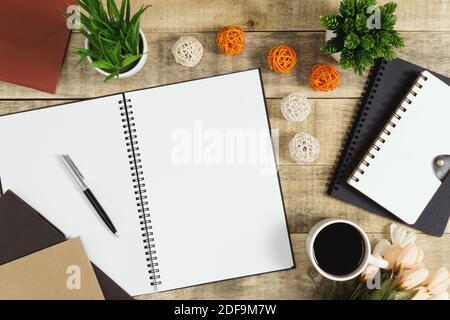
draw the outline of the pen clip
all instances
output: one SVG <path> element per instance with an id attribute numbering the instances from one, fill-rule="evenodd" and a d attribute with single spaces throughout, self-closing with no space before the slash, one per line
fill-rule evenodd
<path id="1" fill-rule="evenodd" d="M 85 182 L 84 181 L 84 177 L 72 160 L 69 155 L 63 153 L 62 158 L 63 162 L 73 177 L 77 182 L 79 184 L 83 191 L 87 189 L 88 188 Z"/>
<path id="2" fill-rule="evenodd" d="M 80 178 L 84 180 L 85 179 L 81 172 L 80 171 L 77 167 L 72 160 L 69 155 L 66 154 L 62 155 L 64 159 L 65 159 L 67 163 L 72 169 Z"/>

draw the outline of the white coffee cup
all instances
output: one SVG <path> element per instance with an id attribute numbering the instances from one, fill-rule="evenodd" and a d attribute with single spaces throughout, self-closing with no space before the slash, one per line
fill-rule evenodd
<path id="1" fill-rule="evenodd" d="M 384 260 L 371 255 L 371 246 L 370 241 L 366 233 L 356 224 L 347 220 L 329 218 L 321 221 L 312 227 L 307 237 L 306 244 L 306 249 L 308 257 L 315 268 L 322 276 L 334 281 L 347 281 L 357 277 L 366 269 L 369 264 L 377 266 L 384 269 L 388 267 L 388 262 Z M 361 263 L 355 271 L 347 275 L 341 276 L 330 274 L 320 268 L 315 258 L 314 243 L 318 234 L 326 227 L 338 223 L 342 223 L 350 225 L 359 231 L 363 239 L 365 248 L 365 252 Z"/>

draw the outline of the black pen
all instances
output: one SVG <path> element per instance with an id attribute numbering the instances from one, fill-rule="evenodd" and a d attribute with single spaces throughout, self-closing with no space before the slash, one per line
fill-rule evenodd
<path id="1" fill-rule="evenodd" d="M 100 217 L 106 225 L 112 232 L 113 234 L 117 236 L 117 231 L 112 222 L 94 195 L 85 182 L 84 176 L 83 176 L 70 157 L 70 156 L 65 154 L 61 156 L 62 160 L 64 164 L 67 168 L 71 175 L 80 187 L 83 192 L 89 201 L 97 212 Z"/>

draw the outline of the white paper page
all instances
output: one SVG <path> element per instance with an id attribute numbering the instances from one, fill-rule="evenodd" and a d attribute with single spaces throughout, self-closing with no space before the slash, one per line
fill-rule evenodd
<path id="1" fill-rule="evenodd" d="M 152 291 L 149 280 L 134 193 L 121 119 L 118 101 L 123 99 L 122 94 L 88 101 L 0 117 L 0 176 L 5 189 L 11 189 L 37 210 L 70 238 L 81 236 L 89 257 L 94 263 L 130 294 L 135 295 Z M 57 156 L 63 153 L 69 154 L 84 176 L 90 188 L 112 220 L 118 231 L 119 238 L 115 237 L 105 225 Z"/>
<path id="2" fill-rule="evenodd" d="M 400 121 L 392 117 L 392 121 L 396 124 L 396 128 L 388 128 L 392 132 L 389 136 L 383 133 L 381 137 L 387 141 L 383 144 L 377 141 L 380 151 L 372 151 L 376 159 L 366 158 L 371 166 L 367 167 L 363 166 L 364 174 L 358 173 L 354 174 L 359 181 L 349 180 L 350 184 L 410 225 L 415 223 L 441 184 L 433 169 L 433 161 L 436 156 L 444 154 L 450 154 L 450 87 L 430 73 L 425 71 L 424 75 L 428 78 L 427 82 L 421 78 L 417 81 L 423 88 L 413 87 L 413 91 L 417 92 L 417 97 L 410 93 L 407 98 L 413 102 L 410 106 L 405 102 L 406 112 L 399 111 L 398 114 L 402 117 Z"/>
<path id="3" fill-rule="evenodd" d="M 257 70 L 238 73 L 125 94 L 133 106 L 152 223 L 156 248 L 156 254 L 161 284 L 157 291 L 166 290 L 289 268 L 293 266 L 293 262 L 272 146 L 259 74 Z M 235 140 L 225 135 L 238 137 L 251 142 L 236 142 L 235 149 L 231 146 Z M 229 143 L 229 148 L 220 146 Z"/>

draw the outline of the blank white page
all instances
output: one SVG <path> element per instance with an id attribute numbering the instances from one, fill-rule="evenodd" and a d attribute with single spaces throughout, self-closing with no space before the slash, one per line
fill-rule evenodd
<path id="1" fill-rule="evenodd" d="M 294 267 L 275 160 L 272 148 L 264 98 L 258 69 L 227 75 L 127 93 L 134 114 L 147 192 L 160 280 L 158 291 L 162 291 L 205 283 Z M 243 140 L 233 147 L 233 136 Z"/>
<path id="2" fill-rule="evenodd" d="M 367 155 L 364 159 L 370 166 L 361 165 L 360 169 L 365 173 L 355 171 L 354 178 L 347 180 L 351 185 L 410 225 L 415 223 L 441 184 L 433 169 L 433 161 L 436 156 L 444 154 L 450 154 L 450 90 L 449 86 L 428 72 L 424 72 L 425 79 L 420 76 L 416 83 L 423 88 L 419 88 L 416 84 L 411 90 L 418 94 L 409 93 L 406 98 L 411 101 L 411 105 L 405 101 L 402 105 L 407 111 L 398 110 L 397 113 L 401 118 L 392 117 L 391 121 L 395 124 L 395 128 L 388 126 L 389 135 L 383 132 L 380 137 L 386 142 L 375 141 L 375 145 L 379 147 L 379 152 L 373 148 L 368 151 L 374 155 L 374 159 Z"/>
<path id="3" fill-rule="evenodd" d="M 128 157 L 118 102 L 123 99 L 122 95 L 113 96 L 4 116 L 0 117 L 0 175 L 4 188 L 11 189 L 37 210 L 70 238 L 81 236 L 88 255 L 91 260 L 130 294 L 135 295 L 152 291 L 146 263 Z M 91 189 L 108 214 L 118 230 L 119 238 L 115 237 L 105 225 L 61 162 L 56 156 L 63 153 L 69 154 L 84 176 Z"/>

